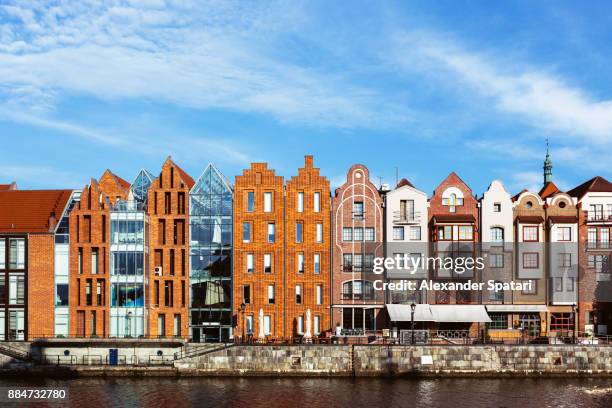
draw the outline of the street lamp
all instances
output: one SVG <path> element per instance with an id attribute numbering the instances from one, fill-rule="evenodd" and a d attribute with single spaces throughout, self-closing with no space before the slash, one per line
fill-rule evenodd
<path id="1" fill-rule="evenodd" d="M 241 320 L 242 330 L 242 335 L 241 339 L 243 343 L 245 336 L 245 330 L 244 313 L 246 308 L 246 304 L 244 302 L 242 303 L 241 303 L 239 307 L 239 311 L 241 315 Z"/>
<path id="2" fill-rule="evenodd" d="M 414 316 L 416 308 L 416 304 L 414 302 L 410 305 L 411 309 L 411 344 L 415 344 L 414 329 Z"/>
<path id="3" fill-rule="evenodd" d="M 573 343 L 576 344 L 576 338 L 577 318 L 577 305 L 574 303 L 573 305 L 572 303 L 573 321 Z"/>

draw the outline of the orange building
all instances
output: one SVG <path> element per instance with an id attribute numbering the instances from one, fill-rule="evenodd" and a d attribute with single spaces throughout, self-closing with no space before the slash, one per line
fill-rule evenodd
<path id="1" fill-rule="evenodd" d="M 286 311 L 288 326 L 287 334 L 292 337 L 306 335 L 310 324 L 310 335 L 315 336 L 331 328 L 330 321 L 330 215 L 330 184 L 326 177 L 321 176 L 318 168 L 313 167 L 313 156 L 306 156 L 304 167 L 298 170 L 298 175 L 291 178 L 286 184 L 286 288 L 287 296 Z M 310 310 L 310 323 L 307 322 L 308 310 Z"/>
<path id="2" fill-rule="evenodd" d="M 150 265 L 148 286 L 149 306 L 149 335 L 154 336 L 162 336 L 189 337 L 188 303 L 189 273 L 189 248 L 188 241 L 189 233 L 188 204 L 189 192 L 195 183 L 191 177 L 172 161 L 170 157 L 164 163 L 161 171 L 148 190 L 148 205 L 147 209 L 150 225 L 150 244 L 149 248 L 152 259 Z"/>

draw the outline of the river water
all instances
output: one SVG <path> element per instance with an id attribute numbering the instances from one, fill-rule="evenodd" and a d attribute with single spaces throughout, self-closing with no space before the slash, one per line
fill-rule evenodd
<path id="1" fill-rule="evenodd" d="M 33 404 L 29 406 L 114 407 L 250 407 L 326 407 L 436 407 L 469 408 L 492 407 L 612 407 L 612 380 L 608 379 L 392 379 L 366 378 L 351 379 L 339 378 L 115 378 L 87 378 L 70 380 L 14 379 L 0 379 L 0 387 L 68 387 L 69 399 L 63 404 Z M 0 403 L 1 407 L 18 405 Z"/>

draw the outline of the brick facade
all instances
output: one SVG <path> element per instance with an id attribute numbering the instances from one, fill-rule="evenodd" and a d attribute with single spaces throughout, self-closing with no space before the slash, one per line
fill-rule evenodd
<path id="1" fill-rule="evenodd" d="M 248 316 L 253 316 L 253 334 L 257 337 L 260 331 L 259 310 L 263 308 L 264 316 L 271 316 L 271 331 L 269 336 L 273 338 L 285 338 L 289 331 L 285 314 L 284 253 L 284 206 L 285 202 L 284 191 L 284 180 L 282 176 L 276 176 L 275 172 L 267 167 L 267 163 L 252 163 L 250 168 L 243 170 L 242 175 L 236 177 L 235 181 L 233 218 L 234 222 L 233 234 L 234 240 L 234 311 L 237 318 L 236 336 L 246 333 L 245 322 Z M 272 193 L 272 207 L 270 212 L 264 212 L 264 193 Z M 270 274 L 264 272 L 264 254 L 271 254 L 272 266 Z M 268 224 L 275 224 L 275 243 L 268 242 L 267 232 Z M 243 223 L 249 223 L 251 230 L 251 242 L 245 242 L 243 235 Z M 253 257 L 254 264 L 253 273 L 247 273 L 247 257 L 250 253 Z M 268 302 L 268 285 L 274 285 L 274 305 Z M 250 304 L 244 301 L 244 286 L 249 286 L 250 296 Z M 248 207 L 248 192 L 253 194 L 254 206 L 251 212 Z M 245 303 L 245 310 L 241 313 L 239 309 L 242 303 Z"/>
<path id="2" fill-rule="evenodd" d="M 163 165 L 160 174 L 152 183 L 148 192 L 148 205 L 147 209 L 150 224 L 149 253 L 150 263 L 148 292 L 149 306 L 149 334 L 154 337 L 179 335 L 183 337 L 189 337 L 189 318 L 188 313 L 189 297 L 189 191 L 194 183 L 193 179 L 168 158 Z M 165 333 L 159 333 L 159 317 L 163 314 L 165 322 Z M 180 331 L 175 333 L 175 320 L 178 324 L 177 316 L 180 321 Z M 154 273 L 157 267 L 162 273 Z"/>
<path id="3" fill-rule="evenodd" d="M 311 334 L 315 334 L 314 320 L 316 315 L 320 322 L 320 333 L 331 329 L 329 317 L 330 293 L 330 188 L 328 179 L 321 175 L 318 168 L 313 167 L 313 156 L 306 156 L 304 167 L 298 170 L 298 175 L 291 178 L 286 184 L 286 261 L 287 269 L 286 278 L 288 335 L 293 336 L 299 335 L 297 328 L 299 316 L 306 322 L 307 310 L 311 310 Z M 296 229 L 297 223 L 301 223 L 303 230 L 303 238 L 301 243 L 296 242 Z M 301 285 L 301 304 L 296 303 L 296 285 Z M 304 261 L 303 272 L 298 272 L 298 262 L 302 255 Z M 301 213 L 298 208 L 298 195 L 303 198 L 303 207 Z M 315 274 L 315 253 L 319 260 L 319 272 Z M 319 209 L 315 212 L 315 193 L 318 194 Z M 321 241 L 317 241 L 317 223 L 320 227 Z M 316 303 L 317 289 L 321 295 L 320 304 Z M 303 330 L 307 330 L 305 322 Z"/>
<path id="4" fill-rule="evenodd" d="M 27 309 L 27 326 L 28 338 L 43 337 L 52 337 L 54 334 L 54 275 L 54 235 L 51 233 L 47 234 L 30 234 L 28 237 L 28 249 L 27 296 L 28 300 Z"/>

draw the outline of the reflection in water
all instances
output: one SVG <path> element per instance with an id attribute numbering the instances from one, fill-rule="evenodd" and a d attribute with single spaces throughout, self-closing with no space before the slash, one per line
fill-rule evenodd
<path id="1" fill-rule="evenodd" d="M 69 386 L 70 400 L 65 406 L 134 407 L 142 406 L 161 407 L 279 407 L 306 406 L 310 408 L 325 407 L 375 407 L 383 405 L 387 407 L 448 407 L 458 408 L 501 407 L 612 407 L 612 381 L 608 379 L 428 379 L 424 380 L 363 378 L 357 379 L 329 378 L 168 378 L 121 378 L 95 379 L 67 380 L 0 380 L 0 387 L 13 386 Z"/>

